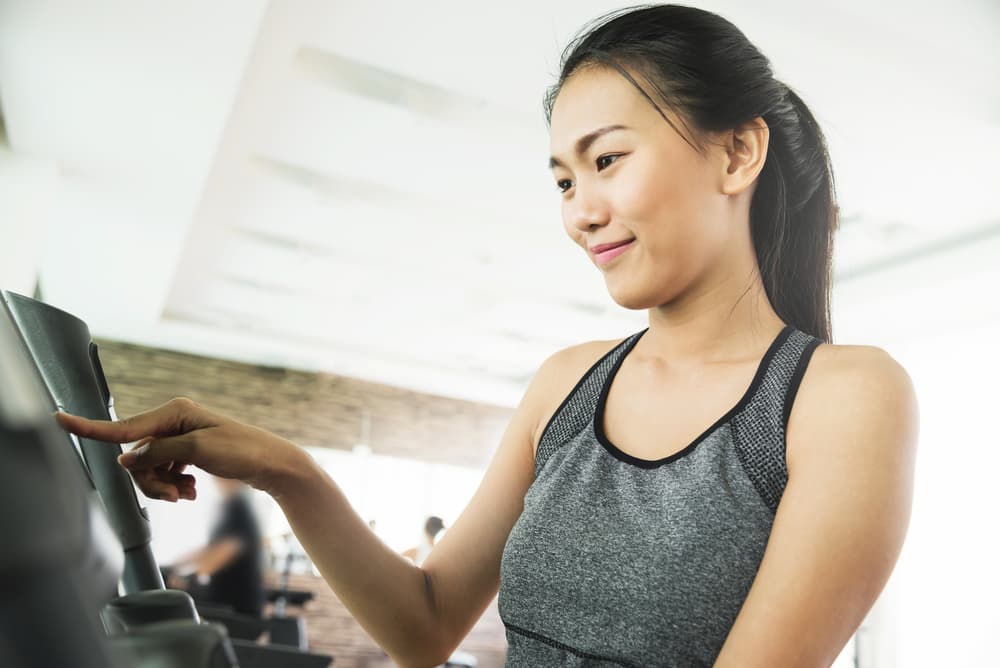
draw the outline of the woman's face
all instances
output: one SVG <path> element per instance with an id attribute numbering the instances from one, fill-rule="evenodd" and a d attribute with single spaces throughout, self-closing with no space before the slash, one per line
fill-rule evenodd
<path id="1" fill-rule="evenodd" d="M 613 69 L 595 66 L 578 71 L 565 82 L 553 106 L 551 121 L 552 172 L 558 189 L 562 192 L 562 216 L 566 231 L 604 274 L 610 294 L 620 305 L 637 310 L 666 304 L 698 282 L 710 285 L 709 273 L 724 263 L 724 254 L 731 251 L 734 231 L 721 182 L 726 170 L 724 149 L 710 142 L 701 153 L 686 141 L 624 76 Z M 676 127 L 685 132 L 683 122 L 661 106 Z"/>

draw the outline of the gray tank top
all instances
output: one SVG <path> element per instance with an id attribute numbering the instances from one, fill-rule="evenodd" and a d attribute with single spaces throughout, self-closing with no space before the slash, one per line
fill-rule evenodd
<path id="1" fill-rule="evenodd" d="M 737 404 L 684 450 L 658 461 L 640 460 L 617 449 L 603 433 L 602 417 L 612 377 L 645 331 L 629 337 L 596 363 L 584 376 L 548 422 L 537 449 L 534 479 L 524 498 L 524 508 L 507 541 L 501 562 L 499 608 L 508 639 L 507 667 L 712 666 L 756 576 L 769 537 L 774 515 L 786 484 L 785 431 L 792 404 L 810 357 L 820 341 L 787 325 L 763 356 L 749 389 Z"/>

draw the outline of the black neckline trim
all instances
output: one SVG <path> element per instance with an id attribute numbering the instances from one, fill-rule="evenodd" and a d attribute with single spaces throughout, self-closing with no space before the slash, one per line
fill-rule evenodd
<path id="1" fill-rule="evenodd" d="M 607 452 L 622 462 L 646 469 L 657 468 L 684 457 L 694 451 L 700 443 L 739 412 L 750 402 L 764 378 L 772 358 L 795 329 L 791 324 L 786 324 L 771 344 L 761 360 L 749 387 L 736 405 L 709 427 L 699 436 L 683 449 L 666 457 L 656 460 L 643 459 L 624 452 L 614 445 L 605 434 L 603 421 L 607 399 L 612 382 L 624 360 L 645 333 L 645 331 L 632 342 L 621 355 L 605 379 L 595 411 L 592 422 L 595 437 Z"/>
<path id="2" fill-rule="evenodd" d="M 543 430 L 536 446 L 536 459 L 537 461 L 538 452 L 553 424 L 560 416 L 567 404 L 575 397 L 582 386 L 605 360 L 615 354 L 622 346 L 628 342 L 629 337 L 626 337 L 615 344 L 608 352 L 603 355 L 589 367 L 587 371 L 582 375 L 573 388 L 564 398 L 551 417 Z M 646 333 L 644 329 L 637 338 L 641 338 L 641 334 Z"/>

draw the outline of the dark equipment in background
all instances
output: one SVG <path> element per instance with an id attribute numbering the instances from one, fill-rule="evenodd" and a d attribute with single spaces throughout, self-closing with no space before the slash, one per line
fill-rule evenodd
<path id="1" fill-rule="evenodd" d="M 94 419 L 113 419 L 113 402 L 88 326 L 78 318 L 33 299 L 1 291 L 0 310 L 0 450 L 5 456 L 5 466 L 0 468 L 1 526 L 13 544 L 0 555 L 0 580 L 6 593 L 0 606 L 0 666 L 72 666 L 82 668 L 322 668 L 332 663 L 332 657 L 230 638 L 221 624 L 204 623 L 188 594 L 166 589 L 150 547 L 151 532 L 145 510 L 140 507 L 131 478 L 117 463 L 120 446 L 71 437 L 56 426 L 51 413 L 58 408 Z M 116 584 L 126 596 L 117 597 Z"/>
<path id="2" fill-rule="evenodd" d="M 314 598 L 314 593 L 306 591 L 289 589 L 288 585 L 294 562 L 298 559 L 307 560 L 306 554 L 292 551 L 291 540 L 286 536 L 288 544 L 277 588 L 268 588 L 266 592 L 267 600 L 273 604 L 272 614 L 267 620 L 270 638 L 273 643 L 295 647 L 304 651 L 308 650 L 308 646 L 306 622 L 304 618 L 287 612 L 289 606 L 301 607 Z"/>

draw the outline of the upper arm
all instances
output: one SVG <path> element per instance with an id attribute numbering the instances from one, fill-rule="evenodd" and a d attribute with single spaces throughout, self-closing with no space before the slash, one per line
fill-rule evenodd
<path id="1" fill-rule="evenodd" d="M 474 496 L 458 518 L 435 546 L 423 565 L 429 585 L 437 619 L 446 637 L 458 642 L 475 623 L 498 589 L 501 556 L 510 532 L 522 512 L 524 496 L 533 480 L 535 445 L 545 422 L 594 359 L 594 343 L 559 351 L 541 366 L 511 418 L 510 422 Z"/>
<path id="2" fill-rule="evenodd" d="M 757 576 L 719 656 L 716 666 L 829 666 L 863 620 L 886 583 L 901 550 L 910 516 L 918 423 L 915 393 L 906 371 L 887 354 L 878 348 L 819 346 L 804 378 L 790 418 L 786 435 L 788 482 L 776 513 L 769 541 Z"/>

